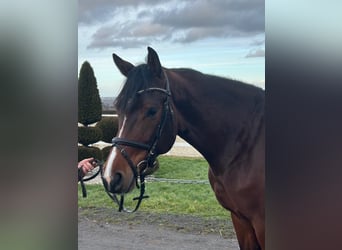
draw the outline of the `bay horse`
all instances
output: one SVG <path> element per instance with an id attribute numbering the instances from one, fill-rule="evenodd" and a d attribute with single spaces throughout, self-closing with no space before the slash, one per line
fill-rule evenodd
<path id="1" fill-rule="evenodd" d="M 261 88 L 234 80 L 206 74 L 190 69 L 181 68 L 171 69 L 162 67 L 158 55 L 152 48 L 148 47 L 147 63 L 135 66 L 113 53 L 113 59 L 120 72 L 127 78 L 115 102 L 119 118 L 119 127 L 117 135 L 113 140 L 113 147 L 103 167 L 103 178 L 106 190 L 114 194 L 124 194 L 130 192 L 135 186 L 139 174 L 143 175 L 145 171 L 149 171 L 157 156 L 170 150 L 178 135 L 199 151 L 209 164 L 208 178 L 219 203 L 230 212 L 240 249 L 265 249 L 265 151 L 264 92 Z"/>

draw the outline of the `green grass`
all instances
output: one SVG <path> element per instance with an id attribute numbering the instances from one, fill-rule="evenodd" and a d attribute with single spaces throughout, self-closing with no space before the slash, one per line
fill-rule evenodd
<path id="1" fill-rule="evenodd" d="M 173 156 L 162 156 L 158 158 L 160 168 L 154 174 L 155 177 L 161 178 L 180 179 L 203 180 L 208 180 L 208 163 L 202 158 L 177 157 Z"/>
<path id="2" fill-rule="evenodd" d="M 150 198 L 143 200 L 139 210 L 148 212 L 157 213 L 188 214 L 198 216 L 205 218 L 229 218 L 229 213 L 219 205 L 212 190 L 210 185 L 206 184 L 181 184 L 153 182 L 146 183 L 146 193 Z M 200 158 L 173 157 L 169 156 L 161 156 L 159 159 L 160 167 L 158 171 L 154 173 L 155 177 L 163 178 L 178 179 L 207 180 L 208 165 L 204 159 Z M 79 206 L 84 208 L 95 207 L 112 207 L 117 210 L 117 207 L 106 194 L 102 185 L 86 185 L 88 197 L 82 199 L 80 187 L 78 192 L 79 198 Z M 136 190 L 125 197 L 125 207 L 134 207 L 135 203 L 131 201 L 133 197 L 138 196 L 140 190 Z"/>

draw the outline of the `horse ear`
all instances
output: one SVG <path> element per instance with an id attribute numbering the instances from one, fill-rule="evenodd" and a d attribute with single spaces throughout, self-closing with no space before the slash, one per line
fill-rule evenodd
<path id="1" fill-rule="evenodd" d="M 155 50 L 154 50 L 150 47 L 148 47 L 148 53 L 147 60 L 147 64 L 152 73 L 156 76 L 160 78 L 161 76 L 162 71 L 162 67 L 160 63 L 159 58 Z"/>
<path id="2" fill-rule="evenodd" d="M 115 54 L 112 54 L 114 62 L 122 74 L 127 77 L 128 73 L 134 68 L 134 65 L 126 61 L 125 61 Z"/>

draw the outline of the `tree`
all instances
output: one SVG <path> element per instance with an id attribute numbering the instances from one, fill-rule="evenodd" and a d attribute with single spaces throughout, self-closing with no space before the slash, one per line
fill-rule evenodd
<path id="1" fill-rule="evenodd" d="M 78 146 L 78 159 L 79 161 L 85 158 L 93 157 L 99 160 L 102 160 L 102 152 L 99 148 L 88 146 L 98 141 L 102 138 L 102 132 L 100 128 L 94 127 L 88 127 L 88 125 L 97 122 L 101 120 L 102 116 L 102 106 L 100 97 L 94 72 L 89 62 L 85 61 L 81 66 L 79 78 L 78 83 L 78 122 L 82 124 L 83 126 L 78 127 L 78 142 L 84 146 Z"/>
<path id="2" fill-rule="evenodd" d="M 78 122 L 86 126 L 101 120 L 102 110 L 102 106 L 100 97 L 94 72 L 89 62 L 85 61 L 82 65 L 80 71 L 78 83 Z"/>

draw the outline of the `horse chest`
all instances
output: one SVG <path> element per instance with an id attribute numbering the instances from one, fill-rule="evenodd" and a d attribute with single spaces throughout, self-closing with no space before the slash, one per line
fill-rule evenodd
<path id="1" fill-rule="evenodd" d="M 215 176 L 213 171 L 209 167 L 209 172 L 208 174 L 210 183 L 212 188 L 219 203 L 226 209 L 237 214 L 242 214 L 246 217 L 249 212 L 250 202 L 254 203 L 255 198 L 246 198 L 251 195 L 251 183 L 243 181 L 241 181 L 241 176 L 236 176 L 231 173 L 226 173 L 219 176 Z"/>
<path id="2" fill-rule="evenodd" d="M 210 183 L 213 190 L 218 201 L 224 208 L 229 210 L 231 211 L 235 211 L 237 210 L 237 206 L 235 201 L 234 200 L 234 195 L 230 194 L 232 193 L 226 190 L 233 190 L 231 189 L 227 188 L 227 184 L 222 181 L 223 180 L 222 176 L 218 177 L 214 175 L 211 169 L 209 167 L 209 175 L 208 173 Z"/>

